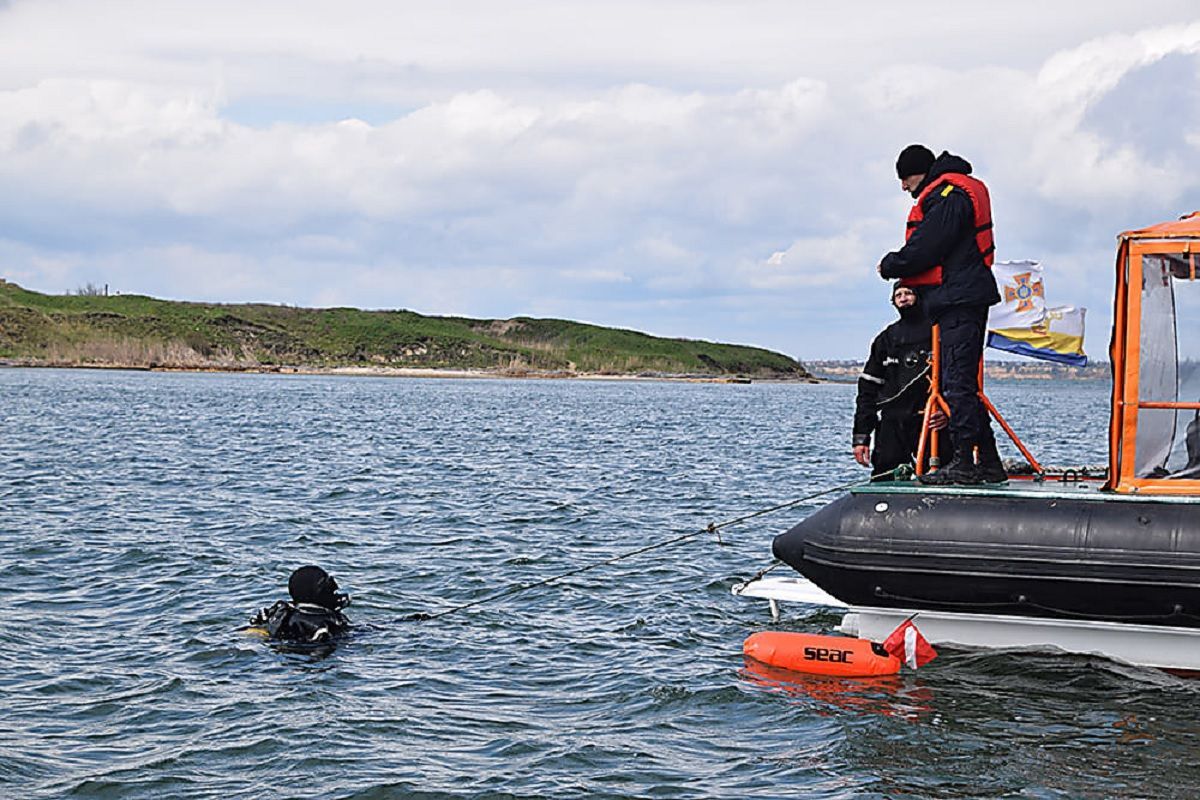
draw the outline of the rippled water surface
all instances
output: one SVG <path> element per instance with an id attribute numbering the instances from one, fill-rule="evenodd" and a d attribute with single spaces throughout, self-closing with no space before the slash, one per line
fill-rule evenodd
<path id="1" fill-rule="evenodd" d="M 745 670 L 740 642 L 770 622 L 763 602 L 732 597 L 730 586 L 769 563 L 769 540 L 826 499 L 726 530 L 723 547 L 705 536 L 435 621 L 403 621 L 411 612 L 432 612 L 863 476 L 847 452 L 853 387 L 167 374 L 0 369 L 0 795 L 8 797 L 520 797 L 1189 796 L 1199 784 L 1200 692 L 1196 683 L 1095 658 L 1042 654 L 949 651 L 924 670 L 873 683 L 783 679 Z M 1108 397 L 1101 383 L 995 385 L 990 393 L 1044 461 L 1102 463 Z M 289 570 L 306 562 L 324 565 L 354 597 L 355 635 L 328 654 L 280 652 L 238 630 L 256 608 L 284 596 Z M 839 621 L 836 613 L 794 605 L 786 608 L 782 627 L 827 632 Z"/>

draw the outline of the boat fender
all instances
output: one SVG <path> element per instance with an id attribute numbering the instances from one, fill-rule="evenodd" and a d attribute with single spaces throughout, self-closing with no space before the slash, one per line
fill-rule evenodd
<path id="1" fill-rule="evenodd" d="M 753 634 L 745 640 L 743 648 L 744 655 L 771 666 L 798 672 L 848 677 L 874 676 L 899 673 L 902 661 L 886 652 L 880 644 L 865 639 L 794 632 L 761 631 Z"/>

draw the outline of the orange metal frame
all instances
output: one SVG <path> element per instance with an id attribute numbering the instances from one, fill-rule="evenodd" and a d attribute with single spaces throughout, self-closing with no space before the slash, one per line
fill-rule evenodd
<path id="1" fill-rule="evenodd" d="M 916 462 L 916 475 L 925 474 L 925 454 L 930 452 L 929 465 L 933 470 L 940 466 L 938 456 L 938 439 L 940 431 L 929 429 L 929 423 L 935 408 L 940 409 L 949 417 L 950 409 L 940 391 L 940 328 L 936 324 L 932 328 L 932 344 L 930 378 L 931 383 L 930 394 L 925 406 L 921 433 L 919 438 Z M 983 361 L 981 357 L 978 369 L 979 398 L 988 412 L 997 422 L 1030 465 L 1036 476 L 1043 476 L 1045 471 L 984 392 L 983 387 L 984 380 Z"/>
<path id="2" fill-rule="evenodd" d="M 930 393 L 923 412 L 923 423 L 918 443 L 915 471 L 918 476 L 925 473 L 926 454 L 930 453 L 929 466 L 935 470 L 940 464 L 938 443 L 940 431 L 929 429 L 929 423 L 935 409 L 940 409 L 948 417 L 950 413 L 948 405 L 940 392 L 940 332 L 937 325 L 932 327 L 930 366 Z"/>
<path id="3" fill-rule="evenodd" d="M 1122 493 L 1135 493 L 1153 495 L 1195 495 L 1200 492 L 1200 479 L 1140 478 L 1135 475 L 1135 460 L 1138 425 L 1138 412 L 1143 409 L 1200 410 L 1200 402 L 1182 402 L 1141 399 L 1139 395 L 1140 346 L 1141 336 L 1141 290 L 1143 275 L 1143 256 L 1163 254 L 1191 254 L 1195 238 L 1138 240 L 1123 236 L 1118 252 L 1113 336 L 1110 351 L 1113 367 L 1112 422 L 1110 428 L 1110 477 L 1106 488 Z M 1190 278 L 1195 281 L 1197 271 L 1193 263 Z"/>

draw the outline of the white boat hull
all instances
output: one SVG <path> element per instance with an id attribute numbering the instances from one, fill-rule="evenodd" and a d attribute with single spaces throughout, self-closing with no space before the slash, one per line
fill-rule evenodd
<path id="1" fill-rule="evenodd" d="M 1101 656 L 1136 665 L 1175 670 L 1200 671 L 1200 629 L 1092 621 L 1052 619 L 1002 615 L 972 614 L 920 611 L 915 620 L 922 633 L 931 643 L 976 648 L 1051 650 Z M 732 587 L 734 595 L 767 599 L 771 605 L 773 617 L 778 618 L 779 602 L 793 602 L 848 610 L 838 629 L 847 635 L 881 641 L 914 612 L 902 609 L 847 606 L 803 578 L 768 578 Z"/>

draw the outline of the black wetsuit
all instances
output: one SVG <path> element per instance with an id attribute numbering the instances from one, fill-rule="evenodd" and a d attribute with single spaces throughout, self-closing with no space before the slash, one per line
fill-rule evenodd
<path id="1" fill-rule="evenodd" d="M 281 600 L 270 606 L 259 611 L 251 621 L 251 625 L 264 627 L 271 638 L 295 642 L 312 643 L 326 642 L 345 632 L 350 624 L 346 616 L 339 611 L 308 603 L 295 603 Z"/>
<path id="2" fill-rule="evenodd" d="M 887 327 L 872 341 L 870 354 L 859 379 L 853 430 L 853 444 L 870 446 L 874 437 L 871 459 L 872 475 L 879 475 L 903 464 L 914 464 L 930 384 L 928 364 L 931 348 L 931 325 L 918 306 L 899 309 L 902 318 Z M 939 438 L 939 451 L 948 452 L 944 432 Z M 876 479 L 889 480 L 890 475 Z"/>

